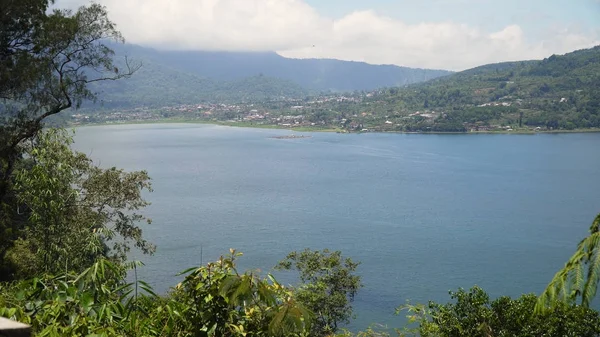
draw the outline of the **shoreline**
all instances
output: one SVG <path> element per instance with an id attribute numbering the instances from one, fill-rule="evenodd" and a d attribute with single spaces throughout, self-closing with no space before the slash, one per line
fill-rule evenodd
<path id="1" fill-rule="evenodd" d="M 163 119 L 165 120 L 139 121 L 128 121 L 109 123 L 90 123 L 74 125 L 70 124 L 66 127 L 75 128 L 90 126 L 136 125 L 167 124 L 198 124 L 244 128 L 249 128 L 266 129 L 294 131 L 303 133 L 310 132 L 326 132 L 344 134 L 363 134 L 367 133 L 380 134 L 424 134 L 465 135 L 492 135 L 496 134 L 509 135 L 561 134 L 578 133 L 600 133 L 600 128 L 596 129 L 553 130 L 533 131 L 479 131 L 457 132 L 418 132 L 396 131 L 380 131 L 350 132 L 342 129 L 303 127 L 292 128 L 286 127 L 281 127 L 277 125 L 259 124 L 250 125 L 241 123 L 240 124 L 214 121 Z"/>

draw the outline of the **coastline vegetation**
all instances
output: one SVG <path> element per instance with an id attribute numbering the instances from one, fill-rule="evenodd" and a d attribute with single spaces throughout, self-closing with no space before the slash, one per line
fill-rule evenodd
<path id="1" fill-rule="evenodd" d="M 569 130 L 533 130 L 529 129 L 508 131 L 504 130 L 471 131 L 467 132 L 455 132 L 433 131 L 429 132 L 415 131 L 382 130 L 376 131 L 349 131 L 342 128 L 311 126 L 306 126 L 290 128 L 277 125 L 265 124 L 232 122 L 228 121 L 212 121 L 185 119 L 168 118 L 170 119 L 127 121 L 122 121 L 103 123 L 88 123 L 77 125 L 70 125 L 69 127 L 104 126 L 119 125 L 140 125 L 163 124 L 197 124 L 249 128 L 283 130 L 302 133 L 315 132 L 322 132 L 348 134 L 375 133 L 421 134 L 490 134 L 523 135 L 548 134 L 573 133 L 595 133 L 600 132 L 600 128 L 577 129 Z"/>

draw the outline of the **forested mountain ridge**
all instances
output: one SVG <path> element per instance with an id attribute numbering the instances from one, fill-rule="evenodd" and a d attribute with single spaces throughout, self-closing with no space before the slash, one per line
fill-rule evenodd
<path id="1" fill-rule="evenodd" d="M 340 91 L 371 90 L 383 87 L 400 86 L 426 81 L 435 78 L 453 73 L 445 70 L 418 69 L 391 65 L 374 65 L 363 62 L 347 61 L 332 59 L 295 59 L 283 57 L 274 52 L 236 52 L 214 51 L 163 51 L 127 44 L 114 46 L 115 52 L 144 58 L 160 64 L 166 65 L 183 72 L 206 78 L 218 80 L 238 80 L 243 78 L 261 75 L 287 80 L 298 84 L 310 90 L 323 91 Z"/>
<path id="2" fill-rule="evenodd" d="M 350 131 L 388 131 L 433 132 L 566 130 L 600 128 L 600 46 L 561 55 L 553 55 L 545 59 L 488 64 L 424 82 L 398 87 L 320 95 L 288 80 L 274 78 L 265 73 L 246 78 L 219 81 L 176 69 L 184 63 L 175 62 L 169 65 L 155 61 L 150 57 L 144 60 L 144 67 L 128 81 L 109 83 L 101 87 L 112 101 L 105 100 L 105 107 L 160 107 L 203 102 L 219 103 L 223 102 L 246 103 L 231 109 L 210 109 L 210 114 L 200 115 L 178 114 L 174 107 L 168 114 L 160 113 L 145 118 L 158 119 L 167 117 L 232 122 L 246 121 L 256 124 L 275 124 L 286 127 L 302 127 L 335 128 Z M 309 95 L 318 96 L 308 99 L 299 99 Z M 229 57 L 240 56 L 232 53 Z M 285 122 L 293 119 L 294 123 Z"/>
<path id="3" fill-rule="evenodd" d="M 373 65 L 361 62 L 354 62 L 326 59 L 289 59 L 272 52 L 224 52 L 202 51 L 161 51 L 128 44 L 124 45 L 114 44 L 110 46 L 116 51 L 117 62 L 123 55 L 144 65 L 129 81 L 105 83 L 94 86 L 105 106 L 110 108 L 149 106 L 157 107 L 178 104 L 194 104 L 202 101 L 221 102 L 241 102 L 277 99 L 284 97 L 303 98 L 307 96 L 329 91 L 335 92 L 361 90 L 372 90 L 383 87 L 398 86 L 421 82 L 452 73 L 442 70 L 415 69 L 390 65 Z"/>
<path id="4" fill-rule="evenodd" d="M 536 127 L 555 129 L 600 128 L 600 45 L 594 48 L 581 50 L 563 55 L 553 55 L 543 60 L 499 63 L 482 66 L 404 88 L 388 88 L 366 99 L 354 111 L 367 111 L 373 123 L 377 124 L 384 120 L 390 121 L 386 127 L 406 131 L 460 131 L 473 130 L 486 131 L 501 126 L 505 128 Z"/>
<path id="5" fill-rule="evenodd" d="M 94 91 L 98 92 L 101 106 L 105 108 L 157 107 L 185 104 L 193 104 L 205 101 L 218 102 L 235 102 L 256 101 L 274 99 L 285 97 L 304 97 L 311 94 L 311 91 L 291 81 L 258 75 L 234 80 L 218 80 L 202 77 L 175 69 L 170 66 L 147 59 L 133 58 L 143 65 L 128 81 L 116 81 L 101 83 L 92 87 Z M 96 110 L 99 105 L 89 105 Z"/>

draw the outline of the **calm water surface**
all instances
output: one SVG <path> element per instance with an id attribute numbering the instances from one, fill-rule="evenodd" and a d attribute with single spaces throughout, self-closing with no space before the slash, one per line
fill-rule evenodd
<path id="1" fill-rule="evenodd" d="M 413 302 L 448 301 L 448 290 L 479 285 L 493 296 L 540 292 L 570 255 L 600 209 L 600 134 L 474 135 L 358 134 L 311 133 L 312 139 L 272 139 L 278 135 L 289 135 L 290 131 L 235 128 L 217 126 L 172 124 L 83 127 L 77 129 L 75 148 L 88 154 L 103 166 L 115 166 L 131 170 L 146 169 L 152 177 L 155 191 L 146 197 L 152 204 L 145 213 L 155 221 L 144 229 L 146 237 L 159 246 L 155 256 L 141 258 L 147 264 L 139 274 L 160 292 L 177 283 L 176 273 L 188 267 L 216 259 L 233 247 L 244 252 L 240 266 L 267 271 L 290 251 L 304 248 L 341 250 L 344 254 L 362 262 L 360 270 L 365 285 L 356 299 L 355 308 L 358 316 L 351 328 L 363 328 L 373 321 L 398 327 L 403 320 L 393 315 L 394 308 L 409 299 Z M 280 279 L 289 280 L 289 275 L 279 275 Z"/>

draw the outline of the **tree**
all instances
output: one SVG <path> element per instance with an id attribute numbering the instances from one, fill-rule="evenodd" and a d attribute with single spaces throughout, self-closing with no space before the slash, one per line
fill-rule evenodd
<path id="1" fill-rule="evenodd" d="M 560 337 L 564 336 L 593 337 L 600 335 L 600 315 L 597 311 L 579 306 L 569 305 L 564 303 L 542 314 L 534 314 L 537 297 L 533 294 L 527 294 L 515 299 L 504 296 L 492 301 L 484 290 L 478 287 L 474 287 L 467 291 L 460 289 L 456 292 L 449 292 L 454 302 L 443 304 L 431 302 L 427 305 L 408 305 L 401 307 L 398 311 L 405 310 L 409 311 L 408 320 L 412 323 L 417 323 L 417 327 L 413 329 L 405 329 L 400 335 L 416 335 L 424 337 L 481 337 L 504 336 L 524 337 L 533 336 L 543 336 Z"/>
<path id="2" fill-rule="evenodd" d="M 16 162 L 19 158 L 22 142 L 33 137 L 42 127 L 45 119 L 66 109 L 79 107 L 84 100 L 93 100 L 97 97 L 89 88 L 89 83 L 128 77 L 140 67 L 125 60 L 126 69 L 119 70 L 113 63 L 114 52 L 105 44 L 107 40 L 123 42 L 123 38 L 109 19 L 105 8 L 97 4 L 81 7 L 76 13 L 66 10 L 55 10 L 47 15 L 49 0 L 3 0 L 0 9 L 0 20 L 3 24 L 0 35 L 0 97 L 3 101 L 0 108 L 0 202 L 4 202 L 10 187 L 10 178 Z"/>
<path id="3" fill-rule="evenodd" d="M 290 290 L 280 284 L 271 276 L 263 279 L 250 272 L 241 274 L 236 271 L 235 259 L 242 254 L 232 250 L 230 255 L 210 264 L 185 270 L 186 277 L 165 296 L 158 296 L 146 282 L 136 279 L 130 283 L 125 283 L 126 270 L 137 267 L 140 263 L 116 264 L 102 258 L 79 274 L 70 272 L 56 276 L 46 275 L 12 284 L 0 283 L 0 317 L 7 317 L 31 325 L 34 333 L 40 336 L 171 336 L 177 337 L 192 336 L 230 336 L 267 337 L 273 336 L 306 337 L 313 318 L 312 314 L 292 298 Z"/>
<path id="4" fill-rule="evenodd" d="M 31 65 L 35 64 L 33 61 L 35 32 L 41 29 L 41 26 L 46 16 L 45 12 L 48 5 L 48 1 L 33 0 L 25 0 L 17 1 L 5 0 L 0 3 L 0 22 L 1 26 L 0 33 L 0 98 L 9 98 L 12 96 L 18 96 L 19 92 L 25 91 L 27 87 L 31 87 L 34 80 L 34 76 L 28 76 L 41 69 L 28 69 Z"/>
<path id="5" fill-rule="evenodd" d="M 323 336 L 337 331 L 340 323 L 348 323 L 352 315 L 352 302 L 357 292 L 362 285 L 360 277 L 354 274 L 359 264 L 354 262 L 349 258 L 343 258 L 340 251 L 331 252 L 327 249 L 320 251 L 306 250 L 299 252 L 293 251 L 283 260 L 278 263 L 275 269 L 286 270 L 298 270 L 301 283 L 294 291 L 295 298 L 316 314 L 316 321 L 311 330 L 311 336 Z"/>
<path id="6" fill-rule="evenodd" d="M 109 19 L 105 8 L 97 4 L 82 7 L 74 13 L 67 10 L 48 11 L 49 0 L 3 0 L 0 4 L 0 194 L 0 269 L 6 265 L 7 250 L 11 249 L 28 223 L 28 216 L 20 212 L 18 197 L 13 185 L 15 181 L 14 170 L 23 166 L 24 145 L 41 130 L 47 118 L 70 108 L 78 108 L 84 100 L 94 100 L 97 96 L 89 88 L 89 83 L 130 77 L 140 66 L 125 60 L 123 69 L 119 69 L 113 65 L 114 52 L 105 44 L 110 40 L 123 42 L 123 38 Z M 3 269 L 0 275 L 7 274 Z"/>
<path id="7" fill-rule="evenodd" d="M 120 262 L 126 260 L 126 254 L 133 245 L 145 253 L 152 253 L 155 247 L 143 239 L 139 222 L 147 219 L 137 212 L 149 204 L 142 198 L 142 190 L 151 190 L 148 174 L 144 171 L 127 173 L 116 168 L 102 169 L 96 166 L 84 154 L 72 151 L 70 147 L 72 140 L 64 129 L 50 129 L 39 133 L 27 143 L 24 165 L 15 172 L 14 188 L 19 204 L 19 211 L 28 216 L 28 222 L 12 249 L 7 250 L 8 259 L 16 268 L 16 277 L 26 277 L 42 272 L 55 274 L 65 270 L 82 271 L 101 257 Z"/>
<path id="8" fill-rule="evenodd" d="M 519 125 L 520 129 L 522 127 L 523 117 L 524 114 L 522 110 L 519 110 Z"/>
<path id="9" fill-rule="evenodd" d="M 600 214 L 598 214 L 592 223 L 589 236 L 585 238 L 578 244 L 577 249 L 561 270 L 557 272 L 549 284 L 540 296 L 536 306 L 536 312 L 542 312 L 562 302 L 571 304 L 575 304 L 580 297 L 580 304 L 584 307 L 589 307 L 597 291 L 598 283 L 600 280 Z"/>
<path id="10" fill-rule="evenodd" d="M 134 290 L 133 284 L 123 284 L 126 270 L 123 266 L 112 263 L 106 260 L 99 260 L 80 274 L 70 273 L 64 273 L 58 276 L 47 275 L 13 284 L 0 285 L 0 316 L 30 324 L 34 333 L 40 336 L 148 336 L 150 331 L 131 331 L 132 322 L 137 322 L 137 312 L 134 311 L 137 297 L 130 296 Z M 142 289 L 148 289 L 153 294 L 151 290 L 142 283 Z"/>
<path id="11" fill-rule="evenodd" d="M 280 284 L 271 276 L 265 279 L 259 278 L 255 273 L 249 272 L 241 274 L 237 271 L 235 260 L 243 254 L 231 249 L 229 255 L 207 265 L 187 270 L 181 273 L 186 275 L 185 279 L 173 289 L 168 304 L 173 312 L 177 312 L 178 316 L 173 319 L 166 317 L 167 321 L 159 324 L 168 327 L 167 335 L 201 336 L 305 336 L 312 322 L 314 316 L 293 298 L 291 291 Z"/>

